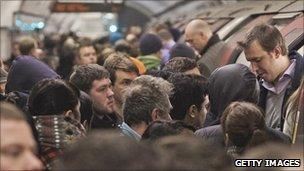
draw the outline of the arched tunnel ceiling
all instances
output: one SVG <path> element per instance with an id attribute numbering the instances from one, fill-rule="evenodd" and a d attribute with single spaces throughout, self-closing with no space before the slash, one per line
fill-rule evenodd
<path id="1" fill-rule="evenodd" d="M 47 24 L 45 28 L 45 31 L 51 30 L 51 32 L 55 30 L 61 32 L 68 31 L 73 22 L 79 17 L 79 14 L 73 13 L 51 13 L 51 7 L 57 0 L 22 0 L 1 0 L 1 27 L 12 27 L 14 22 L 14 13 L 17 12 L 22 15 L 22 19 L 26 22 L 30 23 L 34 20 L 38 20 L 43 21 Z M 174 0 L 162 1 L 140 0 L 124 0 L 124 4 L 127 8 L 136 10 L 140 13 L 149 18 L 164 11 L 169 8 L 185 0 Z M 106 0 L 58 0 L 59 2 L 81 2 L 88 3 L 92 2 L 96 3 L 100 2 L 101 3 Z"/>
<path id="2" fill-rule="evenodd" d="M 26 0 L 1 0 L 1 26 L 11 26 L 13 21 L 13 17 L 12 16 L 14 12 L 18 11 L 27 14 L 35 16 L 44 18 L 47 20 L 51 15 L 50 6 L 57 0 L 48 0 L 44 1 L 42 0 L 38 1 Z M 184 0 L 180 0 L 160 1 L 142 0 L 124 0 L 125 5 L 139 11 L 147 16 L 152 16 L 165 10 L 171 6 Z M 65 2 L 89 2 L 91 1 L 85 0 L 71 0 L 69 1 L 65 0 Z M 98 1 L 96 0 L 92 1 L 91 2 L 98 3 L 98 2 L 102 2 L 102 0 Z"/>
<path id="3" fill-rule="evenodd" d="M 144 13 L 152 15 L 159 13 L 165 10 L 169 7 L 177 3 L 183 1 L 181 0 L 177 0 L 161 1 L 141 0 L 125 0 L 124 2 L 126 6 L 132 7 L 135 8 L 141 12 Z M 19 10 L 26 12 L 30 12 L 34 14 L 40 15 L 47 16 L 50 14 L 50 5 L 57 0 L 45 1 L 38 1 L 24 0 L 21 4 L 21 9 Z M 100 1 L 78 0 L 73 0 L 67 1 L 67 0 L 63 2 L 87 2 L 85 3 L 92 2 L 97 3 Z"/>

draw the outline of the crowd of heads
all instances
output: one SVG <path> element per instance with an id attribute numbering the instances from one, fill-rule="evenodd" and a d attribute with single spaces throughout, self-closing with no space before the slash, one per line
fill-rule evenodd
<path id="1" fill-rule="evenodd" d="M 265 150 L 273 154 L 272 142 L 279 143 L 278 147 L 289 149 L 287 144 L 299 142 L 303 136 L 301 131 L 293 132 L 304 117 L 297 113 L 303 112 L 303 76 L 299 78 L 298 73 L 294 73 L 296 82 L 291 84 L 295 87 L 287 93 L 293 93 L 282 111 L 286 112 L 286 125 L 292 125 L 284 128 L 284 132 L 270 128 L 267 124 L 267 111 L 261 103 L 263 89 L 261 80 L 275 85 L 290 65 L 295 66 L 295 60 L 289 61 L 287 48 L 280 32 L 276 27 L 265 24 L 257 25 L 238 43 L 244 50 L 247 60 L 252 63 L 250 68 L 242 64 L 219 65 L 207 74 L 201 68 L 205 65 L 199 62 L 211 46 L 210 39 L 216 40 L 208 23 L 200 19 L 194 19 L 184 29 L 185 42 L 178 41 L 182 33 L 169 23 L 159 24 L 145 31 L 138 27 L 131 27 L 124 36 L 106 36 L 94 40 L 86 37 L 79 37 L 73 33 L 61 35 L 54 34 L 45 36 L 43 41 L 30 37 L 23 37 L 15 43 L 16 47 L 10 59 L 1 64 L 1 72 L 0 85 L 1 101 L 1 170 L 97 170 L 234 170 L 233 160 L 239 158 L 267 158 L 269 154 Z M 299 155 L 294 150 L 292 154 Z"/>

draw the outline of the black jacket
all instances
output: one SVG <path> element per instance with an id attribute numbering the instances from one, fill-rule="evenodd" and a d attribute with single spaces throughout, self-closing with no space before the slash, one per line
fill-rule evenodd
<path id="1" fill-rule="evenodd" d="M 206 45 L 201 51 L 200 53 L 201 57 L 197 62 L 199 69 L 203 76 L 207 77 L 208 78 L 213 71 L 217 68 L 222 65 L 222 62 L 223 58 L 227 52 L 231 50 L 231 47 L 223 41 L 221 40 L 220 39 L 218 35 L 214 34 L 208 41 Z"/>
<path id="2" fill-rule="evenodd" d="M 283 128 L 284 120 L 285 116 L 284 115 L 286 112 L 286 102 L 290 96 L 299 86 L 301 81 L 301 77 L 303 76 L 304 72 L 304 60 L 302 56 L 298 53 L 295 51 L 293 51 L 289 53 L 289 58 L 292 59 L 296 59 L 296 63 L 294 77 L 290 86 L 288 87 L 287 88 L 283 99 L 283 103 L 281 109 L 281 114 L 282 112 L 281 119 L 280 129 L 282 132 Z M 268 90 L 261 85 L 263 84 L 260 84 L 260 97 L 259 106 L 263 109 L 265 110 L 266 109 L 266 105 Z"/>
<path id="3" fill-rule="evenodd" d="M 113 114 L 106 114 L 99 116 L 98 116 L 95 114 L 93 114 L 91 120 L 90 124 L 90 128 L 91 130 L 96 129 L 113 129 L 117 128 L 118 124 L 120 124 L 120 121 L 118 117 L 117 117 L 114 112 Z"/>

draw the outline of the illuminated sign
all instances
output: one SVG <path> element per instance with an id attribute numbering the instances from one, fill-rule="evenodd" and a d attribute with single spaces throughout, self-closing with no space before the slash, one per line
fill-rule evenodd
<path id="1" fill-rule="evenodd" d="M 52 12 L 68 12 L 66 13 L 73 12 L 79 13 L 84 12 L 117 12 L 121 9 L 123 5 L 123 1 L 119 2 L 121 3 L 117 3 L 114 1 L 104 1 L 106 2 L 92 3 L 78 3 L 72 2 L 74 3 L 62 2 L 55 2 L 51 9 Z"/>
<path id="2" fill-rule="evenodd" d="M 14 26 L 17 28 L 22 31 L 31 31 L 43 29 L 45 26 L 45 18 L 42 16 L 35 14 L 33 14 L 28 12 L 18 11 L 17 11 L 13 13 Z"/>

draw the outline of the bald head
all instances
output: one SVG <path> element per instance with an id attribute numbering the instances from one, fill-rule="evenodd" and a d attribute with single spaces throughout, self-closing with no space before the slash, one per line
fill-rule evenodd
<path id="1" fill-rule="evenodd" d="M 212 32 L 210 28 L 209 24 L 201 19 L 196 19 L 194 20 L 193 20 L 188 24 L 186 28 L 186 32 L 189 31 L 197 32 L 201 32 L 207 36 L 210 37 L 212 36 Z"/>
<path id="2" fill-rule="evenodd" d="M 186 41 L 194 48 L 199 52 L 203 49 L 212 35 L 212 31 L 208 23 L 200 19 L 194 19 L 196 20 L 192 20 L 186 27 L 185 32 Z"/>

